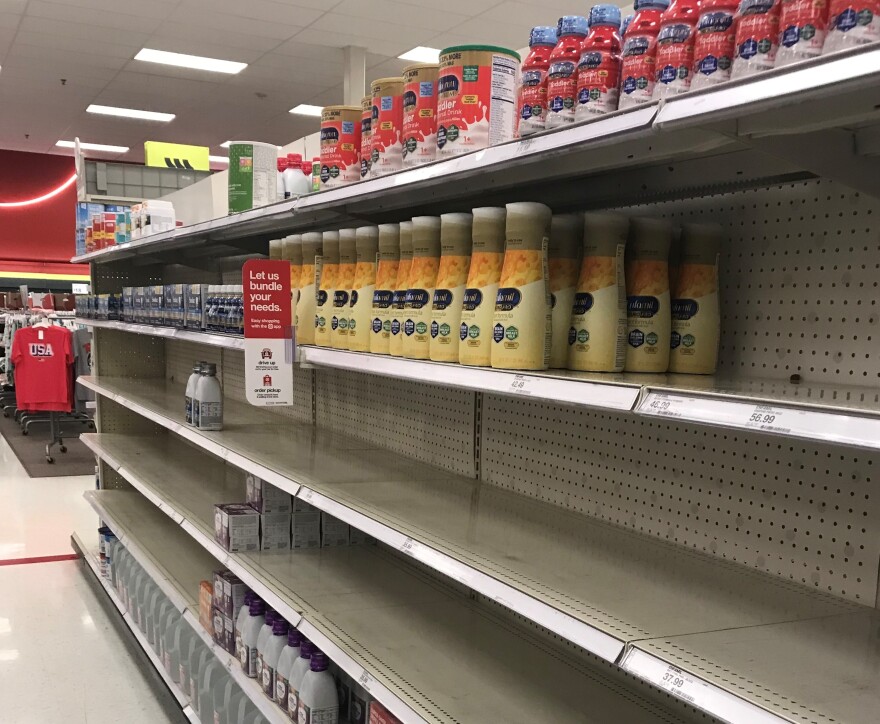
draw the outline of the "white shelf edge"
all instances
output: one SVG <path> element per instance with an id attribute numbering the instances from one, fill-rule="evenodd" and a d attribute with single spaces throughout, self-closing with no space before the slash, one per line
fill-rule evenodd
<path id="1" fill-rule="evenodd" d="M 170 677 L 146 638 L 123 605 L 116 592 L 104 576 L 102 576 L 94 558 L 77 534 L 73 532 L 72 536 L 75 540 L 83 559 L 119 613 L 141 648 L 168 688 L 190 721 L 199 722 L 198 718 L 191 706 L 189 699 L 180 688 Z"/>
<path id="2" fill-rule="evenodd" d="M 627 411 L 632 409 L 640 394 L 641 385 L 587 380 L 545 374 L 500 370 L 410 359 L 302 345 L 299 349 L 301 362 L 315 366 L 335 368 L 478 391 L 549 400 L 564 403 Z"/>
<path id="3" fill-rule="evenodd" d="M 846 412 L 840 408 L 823 409 L 807 405 L 800 405 L 785 401 L 768 401 L 750 398 L 745 395 L 738 399 L 706 393 L 646 387 L 641 400 L 634 411 L 638 414 L 696 423 L 813 440 L 835 444 L 875 449 L 880 448 L 880 418 Z"/>
<path id="4" fill-rule="evenodd" d="M 751 724 L 784 724 L 793 720 L 779 716 L 688 671 L 640 649 L 636 646 L 631 646 L 620 665 L 624 670 L 666 692 L 725 722 L 747 722 Z"/>
<path id="5" fill-rule="evenodd" d="M 402 553 L 410 556 L 437 572 L 461 583 L 581 647 L 611 663 L 615 663 L 623 651 L 624 642 L 535 598 L 511 585 L 495 579 L 463 562 L 307 487 L 302 486 L 297 497 L 370 535 Z"/>
<path id="6" fill-rule="evenodd" d="M 210 332 L 198 332 L 183 328 L 150 325 L 112 320 L 103 320 L 77 317 L 73 320 L 79 324 L 90 327 L 112 329 L 142 335 L 176 339 L 217 347 L 236 350 L 244 350 L 244 338 L 230 335 L 215 334 Z"/>

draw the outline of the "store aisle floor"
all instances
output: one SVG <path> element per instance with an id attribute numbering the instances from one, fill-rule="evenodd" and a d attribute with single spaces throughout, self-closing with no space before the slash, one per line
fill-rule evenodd
<path id="1" fill-rule="evenodd" d="M 70 724 L 163 723 L 169 720 L 80 568 L 78 560 L 0 565 L 0 700 L 3 704 L 2 721 L 17 724 L 43 724 L 64 721 Z M 30 559 L 71 554 L 70 535 L 75 530 L 83 541 L 96 540 L 98 520 L 82 497 L 83 491 L 94 486 L 93 476 L 30 479 L 5 441 L 0 436 L 0 508 L 3 512 L 3 523 L 0 527 L 0 564 L 15 559 Z"/>

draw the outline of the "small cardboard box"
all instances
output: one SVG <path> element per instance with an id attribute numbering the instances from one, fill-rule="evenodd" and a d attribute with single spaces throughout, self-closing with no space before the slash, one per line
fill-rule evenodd
<path id="1" fill-rule="evenodd" d="M 184 305 L 183 296 L 183 284 L 166 284 L 163 289 L 163 294 L 164 324 L 168 326 L 177 327 L 183 327 L 184 319 L 183 309 Z"/>
<path id="2" fill-rule="evenodd" d="M 244 602 L 244 596 L 248 586 L 229 570 L 218 570 L 213 573 L 214 606 L 226 615 L 235 618 Z"/>
<path id="3" fill-rule="evenodd" d="M 321 547 L 347 546 L 349 543 L 349 525 L 322 511 L 321 516 Z"/>
<path id="4" fill-rule="evenodd" d="M 201 624 L 210 635 L 213 636 L 213 617 L 212 613 L 213 603 L 213 587 L 210 581 L 201 581 L 199 592 L 199 620 Z"/>
<path id="5" fill-rule="evenodd" d="M 390 713 L 378 702 L 374 700 L 369 703 L 369 724 L 401 724 L 400 720 Z"/>
<path id="6" fill-rule="evenodd" d="M 247 474 L 246 479 L 246 502 L 263 514 L 276 513 L 291 513 L 293 508 L 290 494 L 252 474 Z"/>
<path id="7" fill-rule="evenodd" d="M 260 549 L 264 551 L 278 551 L 290 549 L 291 531 L 291 513 L 287 512 L 271 513 L 260 514 L 261 538 L 261 544 Z"/>
<path id="8" fill-rule="evenodd" d="M 214 607 L 212 616 L 213 622 L 213 640 L 222 648 L 226 651 L 233 654 L 235 653 L 235 645 L 233 619 Z"/>
<path id="9" fill-rule="evenodd" d="M 321 547 L 321 516 L 319 511 L 308 511 L 306 512 L 294 512 L 291 517 L 292 548 L 296 549 L 313 548 Z"/>
<path id="10" fill-rule="evenodd" d="M 317 508 L 311 504 L 298 497 L 293 497 L 293 512 L 313 512 L 317 510 Z"/>
<path id="11" fill-rule="evenodd" d="M 234 503 L 232 504 L 216 504 L 214 514 L 215 540 L 229 552 L 243 552 L 259 550 L 260 545 L 259 524 L 259 513 L 247 504 Z"/>
<path id="12" fill-rule="evenodd" d="M 204 305 L 207 285 L 197 284 L 186 284 L 184 287 L 184 328 L 200 331 L 205 329 L 206 325 Z"/>
<path id="13" fill-rule="evenodd" d="M 350 525 L 349 530 L 349 545 L 376 545 L 376 539 L 362 531 Z"/>

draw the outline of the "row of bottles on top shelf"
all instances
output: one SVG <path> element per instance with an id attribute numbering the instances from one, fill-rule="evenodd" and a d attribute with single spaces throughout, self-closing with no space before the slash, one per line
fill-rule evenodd
<path id="1" fill-rule="evenodd" d="M 718 263 L 722 234 L 720 225 L 686 224 L 678 235 L 671 223 L 662 219 L 627 217 L 612 213 L 555 214 L 541 203 L 520 202 L 501 207 L 484 207 L 461 213 L 417 217 L 400 223 L 293 235 L 270 244 L 270 256 L 290 261 L 298 343 L 411 358 L 517 370 L 541 370 L 549 367 L 602 372 L 674 372 L 708 374 L 715 372 L 720 334 Z"/>

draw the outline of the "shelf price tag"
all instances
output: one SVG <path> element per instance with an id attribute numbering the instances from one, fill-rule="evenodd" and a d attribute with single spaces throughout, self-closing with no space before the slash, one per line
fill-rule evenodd
<path id="1" fill-rule="evenodd" d="M 687 398 L 660 393 L 652 392 L 645 397 L 638 410 L 643 413 L 657 416 L 670 417 L 684 417 L 683 413 L 688 402 Z"/>
<path id="2" fill-rule="evenodd" d="M 533 394 L 534 390 L 534 385 L 535 379 L 524 375 L 515 375 L 509 387 L 510 394 L 524 395 L 528 396 Z"/>
<path id="3" fill-rule="evenodd" d="M 787 433 L 791 431 L 785 424 L 786 410 L 764 405 L 757 405 L 749 414 L 744 426 L 748 428 L 757 429 L 781 433 Z"/>
<path id="4" fill-rule="evenodd" d="M 407 537 L 401 546 L 400 551 L 405 554 L 412 556 L 414 556 L 418 543 L 411 538 Z"/>
<path id="5" fill-rule="evenodd" d="M 243 265 L 245 380 L 247 401 L 254 406 L 288 406 L 293 404 L 293 365 L 295 340 L 292 325 L 290 277 L 290 262 L 285 260 L 251 259 Z"/>
<path id="6" fill-rule="evenodd" d="M 681 698 L 692 703 L 696 701 L 698 693 L 696 689 L 700 684 L 682 671 L 677 667 L 669 665 L 658 681 L 660 687 Z"/>
<path id="7" fill-rule="evenodd" d="M 371 687 L 374 681 L 373 677 L 364 669 L 358 679 L 358 683 L 368 692 L 371 692 Z"/>

